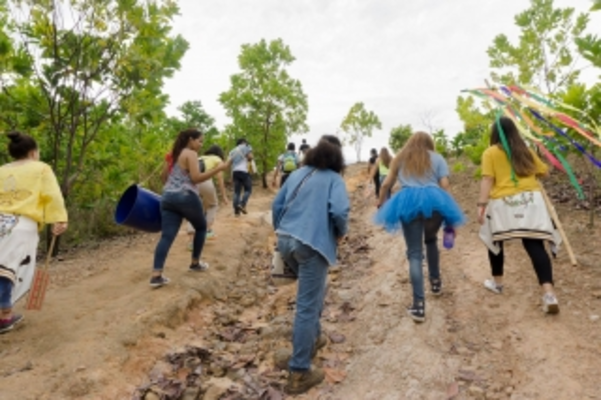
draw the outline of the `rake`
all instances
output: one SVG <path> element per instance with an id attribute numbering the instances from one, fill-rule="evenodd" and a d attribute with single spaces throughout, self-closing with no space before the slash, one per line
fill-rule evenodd
<path id="1" fill-rule="evenodd" d="M 49 282 L 49 274 L 48 269 L 57 236 L 53 235 L 44 266 L 36 269 L 32 284 L 26 304 L 26 310 L 41 310 L 43 302 Z"/>

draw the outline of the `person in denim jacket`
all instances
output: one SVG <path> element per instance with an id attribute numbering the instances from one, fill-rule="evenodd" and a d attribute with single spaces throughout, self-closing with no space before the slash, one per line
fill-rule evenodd
<path id="1" fill-rule="evenodd" d="M 311 359 L 317 349 L 325 344 L 327 340 L 318 340 L 321 336 L 320 317 L 323 306 L 329 265 L 335 265 L 338 243 L 347 234 L 350 204 L 346 186 L 341 174 L 344 168 L 344 160 L 341 149 L 341 143 L 335 136 L 324 135 L 317 146 L 309 150 L 304 160 L 304 166 L 292 173 L 278 193 L 272 205 L 273 223 L 278 239 L 277 247 L 284 262 L 298 275 L 298 288 L 293 333 L 293 352 L 288 365 L 290 373 L 285 389 L 288 394 L 303 393 L 324 380 L 324 371 L 311 367 Z"/>

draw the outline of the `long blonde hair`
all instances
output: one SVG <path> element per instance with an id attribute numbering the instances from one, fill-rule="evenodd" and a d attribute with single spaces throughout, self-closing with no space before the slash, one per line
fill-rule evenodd
<path id="1" fill-rule="evenodd" d="M 392 157 L 390 153 L 386 147 L 382 147 L 379 154 L 379 158 L 381 163 L 387 168 L 389 168 L 392 160 Z"/>
<path id="2" fill-rule="evenodd" d="M 424 132 L 417 132 L 412 134 L 397 156 L 397 158 L 401 172 L 405 177 L 414 177 L 419 178 L 427 176 L 431 169 L 431 161 L 429 151 L 434 151 L 434 142 L 431 136 Z"/>

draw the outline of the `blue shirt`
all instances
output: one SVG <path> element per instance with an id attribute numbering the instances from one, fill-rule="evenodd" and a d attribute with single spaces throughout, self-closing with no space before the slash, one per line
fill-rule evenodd
<path id="1" fill-rule="evenodd" d="M 252 148 L 249 144 L 242 143 L 233 149 L 229 154 L 229 159 L 232 159 L 232 171 L 239 171 L 248 172 L 248 162 L 247 158 L 248 154 L 252 152 Z"/>
<path id="2" fill-rule="evenodd" d="M 439 154 L 435 152 L 429 151 L 431 163 L 431 171 L 422 177 L 406 176 L 402 174 L 402 165 L 401 165 L 397 176 L 402 188 L 403 187 L 419 187 L 432 186 L 439 187 L 439 180 L 449 176 L 449 171 L 448 166 L 444 158 Z"/>
<path id="3" fill-rule="evenodd" d="M 301 182 L 314 168 L 306 166 L 291 173 L 284 185 L 279 191 L 272 204 L 272 211 L 273 225 L 278 235 L 285 235 L 293 237 L 318 252 L 332 265 L 336 265 L 337 238 L 346 235 L 348 227 L 348 217 L 350 209 L 350 203 L 344 180 L 339 174 L 331 170 L 319 170 L 307 179 L 294 199 L 289 203 L 292 195 Z M 283 217 L 281 216 L 288 202 L 289 206 Z"/>

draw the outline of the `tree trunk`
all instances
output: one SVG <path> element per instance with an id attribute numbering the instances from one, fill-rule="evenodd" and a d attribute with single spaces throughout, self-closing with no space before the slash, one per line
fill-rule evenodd
<path id="1" fill-rule="evenodd" d="M 267 172 L 263 171 L 261 175 L 262 179 L 262 184 L 264 189 L 266 189 L 268 188 L 267 179 Z"/>

